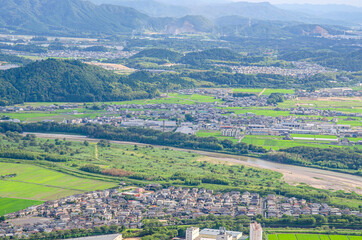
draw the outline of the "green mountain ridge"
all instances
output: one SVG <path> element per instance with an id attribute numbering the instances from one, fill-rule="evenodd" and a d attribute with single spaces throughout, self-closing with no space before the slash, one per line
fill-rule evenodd
<path id="1" fill-rule="evenodd" d="M 130 32 L 137 29 L 158 27 L 158 21 L 131 8 L 109 5 L 104 5 L 98 6 L 89 2 L 80 0 L 0 0 L 0 26 L 9 28 L 17 32 L 24 33 L 31 33 L 46 34 L 50 32 L 55 33 L 59 33 L 78 34 L 84 32 L 88 32 L 92 33 L 99 32 Z"/>

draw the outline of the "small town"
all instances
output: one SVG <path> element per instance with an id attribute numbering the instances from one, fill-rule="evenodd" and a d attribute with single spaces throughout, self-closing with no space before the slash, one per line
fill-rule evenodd
<path id="1" fill-rule="evenodd" d="M 270 67 L 250 66 L 232 66 L 231 68 L 234 72 L 242 74 L 276 74 L 286 76 L 290 76 L 300 78 L 304 78 L 310 76 L 312 76 L 319 73 L 324 73 L 331 72 L 331 71 L 326 69 L 326 68 L 316 64 L 312 64 L 305 62 L 290 62 L 293 66 L 293 68 Z"/>
<path id="2" fill-rule="evenodd" d="M 47 232 L 70 229 L 87 229 L 107 225 L 117 225 L 129 228 L 142 228 L 142 219 L 161 219 L 165 226 L 176 225 L 185 219 L 191 219 L 212 214 L 216 216 L 244 216 L 253 217 L 260 214 L 266 217 L 281 217 L 285 215 L 297 217 L 301 215 L 313 215 L 318 214 L 326 216 L 331 215 L 341 216 L 342 214 L 349 215 L 362 216 L 359 211 L 353 211 L 331 207 L 326 204 L 312 203 L 307 200 L 270 195 L 263 197 L 256 193 L 232 191 L 223 193 L 205 189 L 173 187 L 165 188 L 158 184 L 151 184 L 143 188 L 135 188 L 123 186 L 119 189 L 113 189 L 80 194 L 53 201 L 49 201 L 41 205 L 32 207 L 7 215 L 7 221 L 0 223 L 0 237 L 25 236 L 35 233 Z"/>

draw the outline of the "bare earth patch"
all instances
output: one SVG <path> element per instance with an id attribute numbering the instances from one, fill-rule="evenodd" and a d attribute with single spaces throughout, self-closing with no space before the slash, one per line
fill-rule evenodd
<path id="1" fill-rule="evenodd" d="M 35 224 L 37 223 L 42 224 L 46 222 L 49 222 L 50 220 L 49 218 L 33 217 L 24 217 L 22 218 L 12 219 L 6 220 L 9 222 L 17 226 L 20 226 L 26 224 Z"/>
<path id="2" fill-rule="evenodd" d="M 118 71 L 121 72 L 134 72 L 135 70 L 131 68 L 129 68 L 121 64 L 102 63 L 92 62 L 85 62 L 88 64 L 98 66 L 108 70 Z"/>

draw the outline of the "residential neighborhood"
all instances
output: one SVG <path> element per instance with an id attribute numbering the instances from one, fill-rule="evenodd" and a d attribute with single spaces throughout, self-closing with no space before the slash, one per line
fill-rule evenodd
<path id="1" fill-rule="evenodd" d="M 144 188 L 140 188 L 123 186 L 119 189 L 112 189 L 75 195 L 61 199 L 47 202 L 39 206 L 35 206 L 7 215 L 7 221 L 0 223 L 0 237 L 10 236 L 25 236 L 33 233 L 72 229 L 76 228 L 87 229 L 105 225 L 116 225 L 128 228 L 141 228 L 143 219 L 160 219 L 165 226 L 176 225 L 183 219 L 191 219 L 212 214 L 218 216 L 245 216 L 252 217 L 260 214 L 265 217 L 281 217 L 285 215 L 294 216 L 318 214 L 339 216 L 343 214 L 350 215 L 362 216 L 359 211 L 353 211 L 331 207 L 326 204 L 308 202 L 307 200 L 271 195 L 263 197 L 256 193 L 232 191 L 223 193 L 205 189 L 173 187 L 163 188 L 157 184 L 151 184 Z"/>

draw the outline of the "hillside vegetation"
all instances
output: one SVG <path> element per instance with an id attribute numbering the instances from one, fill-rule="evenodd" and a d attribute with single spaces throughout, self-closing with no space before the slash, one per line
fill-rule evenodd
<path id="1" fill-rule="evenodd" d="M 119 100 L 128 100 L 153 97 L 158 94 L 156 84 L 150 84 L 128 78 L 122 78 L 118 75 L 98 67 L 85 64 L 78 61 L 68 60 L 60 60 L 48 59 L 50 60 L 40 61 L 29 64 L 24 67 L 4 71 L 0 73 L 0 100 L 3 105 L 9 103 L 36 102 L 55 102 L 59 101 L 76 102 L 108 101 Z"/>
<path id="2" fill-rule="evenodd" d="M 175 62 L 179 60 L 181 56 L 181 54 L 177 52 L 166 49 L 159 49 L 153 48 L 151 49 L 147 49 L 140 52 L 131 57 L 132 59 L 137 58 L 155 58 L 164 60 L 168 60 L 172 62 Z"/>

